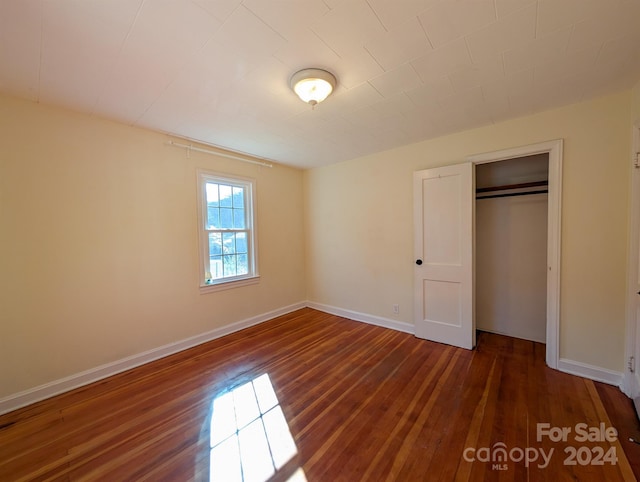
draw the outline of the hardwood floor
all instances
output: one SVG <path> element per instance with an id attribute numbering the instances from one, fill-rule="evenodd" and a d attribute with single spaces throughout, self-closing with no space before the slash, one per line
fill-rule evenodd
<path id="1" fill-rule="evenodd" d="M 481 332 L 474 352 L 417 339 L 410 335 L 352 321 L 309 309 L 304 309 L 0 417 L 0 481 L 37 480 L 180 481 L 237 480 L 304 481 L 439 481 L 633 481 L 640 447 L 625 440 L 638 434 L 638 424 L 630 402 L 615 388 L 548 369 L 544 363 L 544 345 Z M 612 441 L 582 442 L 580 424 L 592 428 L 592 437 L 601 439 L 612 426 L 621 433 Z M 547 424 L 549 434 L 568 429 L 566 441 L 553 441 L 547 434 L 537 441 L 539 424 Z M 494 455 L 506 454 L 506 458 L 490 461 Z M 624 456 L 623 444 L 628 451 L 633 464 Z"/>

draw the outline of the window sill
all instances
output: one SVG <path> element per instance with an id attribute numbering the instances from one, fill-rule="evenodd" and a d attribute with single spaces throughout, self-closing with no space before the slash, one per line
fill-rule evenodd
<path id="1" fill-rule="evenodd" d="M 220 291 L 236 288 L 249 285 L 257 284 L 260 280 L 260 276 L 251 276 L 253 277 L 239 279 L 235 280 L 226 281 L 214 284 L 210 284 L 200 285 L 200 293 L 203 294 Z"/>

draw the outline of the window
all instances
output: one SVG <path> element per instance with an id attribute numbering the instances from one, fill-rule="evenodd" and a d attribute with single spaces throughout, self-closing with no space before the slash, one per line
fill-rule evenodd
<path id="1" fill-rule="evenodd" d="M 201 241 L 201 286 L 205 287 L 225 284 L 228 287 L 235 285 L 257 280 L 257 272 L 254 221 L 254 184 L 252 180 L 222 176 L 209 172 L 199 171 L 199 186 Z"/>

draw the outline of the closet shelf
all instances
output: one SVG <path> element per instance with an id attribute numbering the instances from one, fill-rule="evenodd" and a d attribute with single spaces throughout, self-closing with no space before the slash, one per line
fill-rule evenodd
<path id="1" fill-rule="evenodd" d="M 493 187 L 477 188 L 475 193 L 481 193 L 497 191 L 517 189 L 521 189 L 535 187 L 548 186 L 548 181 L 539 181 L 535 182 L 532 182 L 515 184 L 498 186 Z"/>
<path id="2" fill-rule="evenodd" d="M 530 195 L 548 193 L 548 181 L 540 181 L 536 182 L 532 182 L 515 184 L 491 187 L 479 188 L 476 189 L 476 199 L 486 199 L 506 197 Z M 500 191 L 537 188 L 538 187 L 545 187 L 545 189 L 541 189 L 521 191 L 505 193 L 500 193 Z M 488 194 L 496 192 L 496 194 Z"/>

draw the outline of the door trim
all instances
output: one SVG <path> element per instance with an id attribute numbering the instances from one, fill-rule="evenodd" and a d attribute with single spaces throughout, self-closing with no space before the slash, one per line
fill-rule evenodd
<path id="1" fill-rule="evenodd" d="M 638 295 L 635 291 L 640 269 L 639 248 L 640 242 L 640 195 L 639 188 L 634 171 L 635 170 L 633 157 L 640 151 L 640 119 L 632 125 L 632 134 L 629 190 L 629 217 L 628 224 L 629 228 L 627 254 L 627 286 L 625 344 L 625 364 L 622 385 L 623 392 L 629 397 L 633 399 L 639 414 L 640 404 L 638 398 L 640 394 L 640 385 L 634 373 L 629 368 L 628 364 L 635 356 L 636 350 L 637 326 L 636 299 Z M 635 360 L 634 370 L 638 370 L 640 360 Z"/>
<path id="2" fill-rule="evenodd" d="M 549 161 L 548 206 L 547 265 L 547 303 L 546 350 L 546 363 L 551 368 L 557 369 L 559 357 L 560 277 L 561 245 L 561 214 L 563 139 L 549 141 L 525 146 L 468 156 L 467 161 L 476 164 L 481 164 L 540 154 L 548 153 Z"/>

